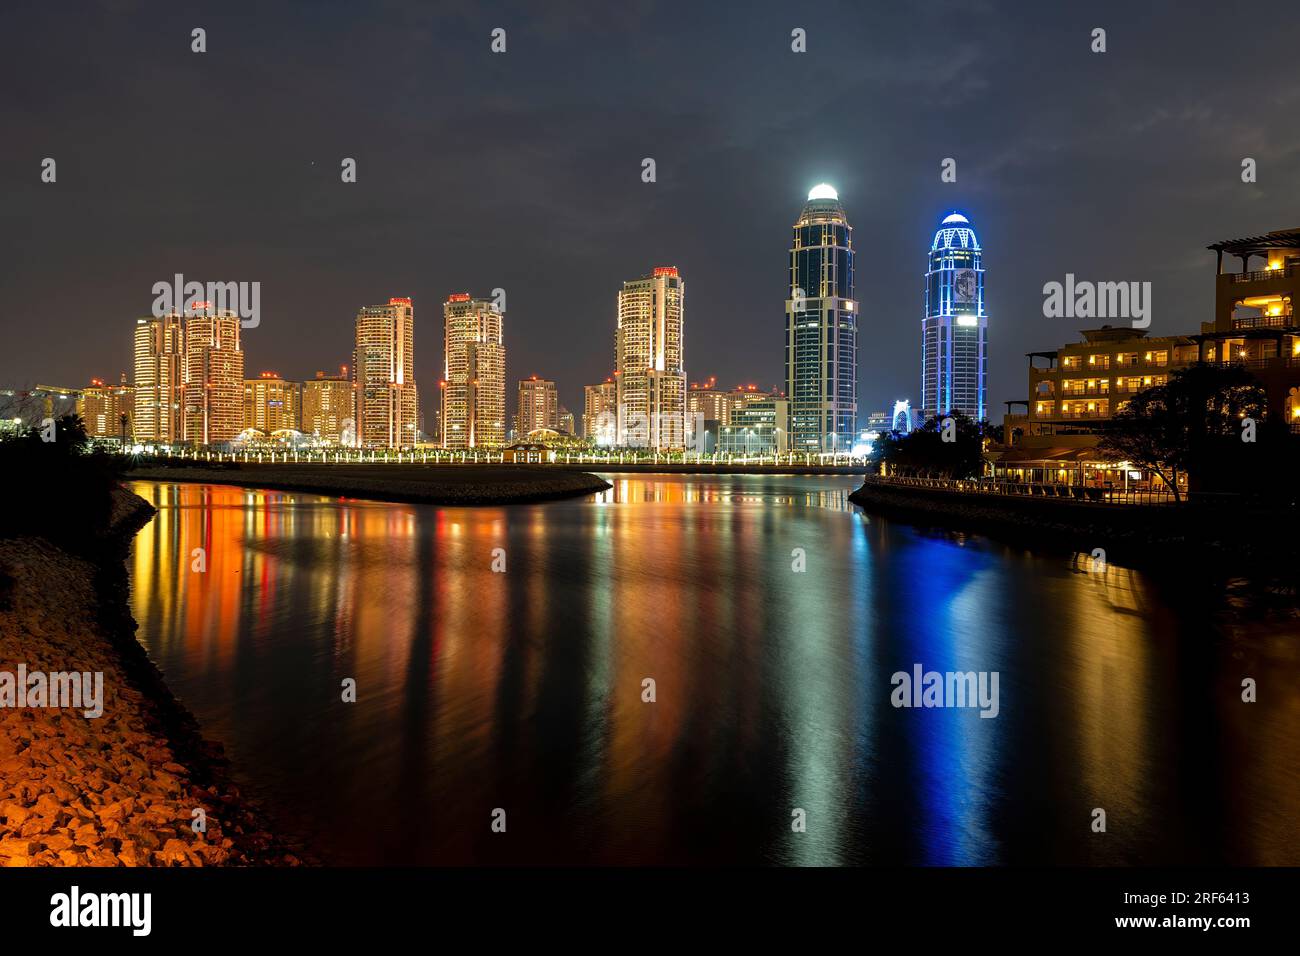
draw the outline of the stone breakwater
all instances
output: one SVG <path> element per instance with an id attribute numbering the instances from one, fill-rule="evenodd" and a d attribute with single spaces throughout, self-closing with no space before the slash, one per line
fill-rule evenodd
<path id="1" fill-rule="evenodd" d="M 534 503 L 589 495 L 610 489 L 610 483 L 594 475 L 550 467 L 515 465 L 429 465 L 409 464 L 353 465 L 264 465 L 249 464 L 226 468 L 149 466 L 132 470 L 126 477 L 130 479 L 230 484 L 254 488 L 449 506 L 485 506 Z"/>
<path id="2" fill-rule="evenodd" d="M 295 865 L 299 857 L 275 838 L 231 781 L 218 745 L 204 741 L 194 720 L 168 692 L 157 669 L 135 639 L 126 599 L 123 544 L 148 521 L 154 510 L 140 498 L 121 491 L 114 499 L 114 540 L 103 541 L 103 561 L 75 557 L 38 538 L 0 539 L 0 670 L 15 672 L 20 661 L 30 671 L 103 673 L 103 716 L 90 719 L 79 708 L 0 708 L 0 866 L 152 866 Z M 195 833 L 196 810 L 201 810 L 207 830 Z"/>

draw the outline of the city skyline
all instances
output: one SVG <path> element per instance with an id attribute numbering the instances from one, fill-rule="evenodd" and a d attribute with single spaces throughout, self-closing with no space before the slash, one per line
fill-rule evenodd
<path id="1" fill-rule="evenodd" d="M 1268 65 L 1291 49 L 1285 28 L 1259 36 L 1251 51 L 1221 47 L 1212 3 L 1137 8 L 1105 3 L 1090 11 L 1113 41 L 1104 56 L 1088 50 L 1089 20 L 1070 10 L 1030 10 L 1010 21 L 983 10 L 963 11 L 961 35 L 939 44 L 953 8 L 889 9 L 871 15 L 754 4 L 743 19 L 697 10 L 687 36 L 672 28 L 671 5 L 539 20 L 509 6 L 488 17 L 403 7 L 385 23 L 346 13 L 320 22 L 302 11 L 169 10 L 148 23 L 104 8 L 87 14 L 88 42 L 59 74 L 42 79 L 41 108 L 11 112 L 13 148 L 3 154 L 7 304 L 20 316 L 0 357 L 0 384 L 112 382 L 124 366 L 112 321 L 147 314 L 151 284 L 174 274 L 263 282 L 263 323 L 244 337 L 259 366 L 302 378 L 347 361 L 355 308 L 396 294 L 433 306 L 451 290 L 505 288 L 522 322 L 511 330 L 507 382 L 539 374 L 558 381 L 563 403 L 575 408 L 582 387 L 610 373 L 604 347 L 573 348 L 606 322 L 611 284 L 653 262 L 674 262 L 691 280 L 696 370 L 725 382 L 781 383 L 781 300 L 791 206 L 819 181 L 833 182 L 855 217 L 863 314 L 859 417 L 907 396 L 919 408 L 914 342 L 924 274 L 916 246 L 953 207 L 973 213 L 996 281 L 997 331 L 990 344 L 989 408 L 1019 396 L 1024 343 L 1074 336 L 1074 324 L 1041 316 L 1042 284 L 1066 275 L 1154 282 L 1153 334 L 1172 334 L 1207 317 L 1203 246 L 1221 236 L 1248 234 L 1265 203 L 1278 226 L 1300 221 L 1300 198 L 1285 187 L 1300 173 L 1297 133 L 1277 120 L 1300 93 Z M 155 149 L 155 117 L 192 114 L 259 144 L 256 154 Z M 61 20 L 48 10 L 16 10 L 9 67 L 17 77 L 44 76 L 37 53 L 61 46 Z M 400 82 L 343 65 L 358 43 L 399 65 Z M 611 131 L 597 119 L 609 108 L 641 111 L 642 125 Z M 177 41 L 202 20 L 213 43 L 202 57 Z M 609 61 L 627 64 L 595 91 L 577 78 Z M 301 70 L 309 48 L 341 65 L 324 75 Z M 509 53 L 491 57 L 487 35 L 498 24 L 511 31 Z M 1204 61 L 1234 78 L 1232 90 L 1197 80 Z M 438 355 L 421 347 L 421 387 L 437 383 Z M 673 77 L 651 68 L 668 43 L 681 55 Z M 477 80 L 453 101 L 433 92 L 465 74 Z M 809 154 L 806 130 L 835 128 L 840 136 Z M 223 79 L 229 96 L 210 89 L 212 66 L 239 62 Z M 791 27 L 807 29 L 809 54 L 788 53 Z M 827 97 L 803 95 L 818 70 L 829 73 Z M 436 313 L 416 317 L 423 344 L 435 338 Z M 1259 161 L 1258 182 L 1240 182 L 1242 157 Z M 40 160 L 58 160 L 58 182 L 40 183 Z M 339 181 L 345 156 L 358 162 L 357 183 Z M 643 158 L 657 160 L 657 182 L 641 181 Z M 956 159 L 956 182 L 941 181 L 942 160 Z M 764 69 L 778 50 L 786 71 Z"/>

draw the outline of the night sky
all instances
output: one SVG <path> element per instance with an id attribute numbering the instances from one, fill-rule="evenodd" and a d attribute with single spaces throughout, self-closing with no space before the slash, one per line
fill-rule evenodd
<path id="1" fill-rule="evenodd" d="M 1080 279 L 1153 282 L 1153 334 L 1197 331 L 1213 310 L 1214 240 L 1300 225 L 1300 12 L 1292 5 L 1234 7 L 1210 2 L 904 3 L 374 3 L 119 3 L 5 5 L 0 21 L 3 320 L 0 385 L 76 384 L 130 370 L 132 321 L 151 310 L 151 285 L 181 271 L 188 279 L 262 282 L 262 326 L 245 332 L 246 369 L 302 378 L 349 361 L 356 309 L 401 295 L 414 298 L 416 366 L 426 411 L 441 373 L 441 303 L 449 292 L 507 290 L 508 408 L 514 409 L 513 379 L 533 374 L 558 380 L 562 403 L 581 413 L 581 387 L 611 372 L 619 285 L 660 265 L 678 265 L 686 281 L 686 366 L 689 379 L 781 384 L 790 230 L 811 185 L 832 182 L 856 231 L 860 417 L 904 396 L 917 402 L 922 280 L 930 239 L 942 215 L 957 208 L 969 215 L 984 245 L 991 349 L 989 407 L 996 422 L 1007 399 L 1026 398 L 1025 351 L 1060 346 L 1088 322 L 1042 317 L 1042 285 L 1073 271 Z M 342 158 L 358 160 L 358 183 L 340 182 Z M 1258 160 L 1258 183 L 1241 183 L 1241 159 Z M 205 27 L 208 53 L 192 54 L 190 30 Z M 1108 53 L 1091 53 L 1091 29 L 1106 28 Z M 940 183 L 942 158 L 957 159 L 957 183 Z M 792 28 L 807 30 L 808 53 L 790 52 Z M 57 160 L 57 184 L 39 182 L 45 156 Z M 656 158 L 658 182 L 641 182 L 642 157 Z M 490 32 L 507 30 L 507 53 L 490 53 Z"/>

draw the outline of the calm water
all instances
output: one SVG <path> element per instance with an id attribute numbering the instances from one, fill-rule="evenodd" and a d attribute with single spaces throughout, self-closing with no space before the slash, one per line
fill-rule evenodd
<path id="1" fill-rule="evenodd" d="M 847 501 L 850 477 L 610 476 L 616 487 L 595 499 L 506 508 L 448 509 L 200 485 L 134 484 L 161 511 L 137 537 L 130 564 L 140 640 L 279 825 L 331 864 L 568 863 L 1300 863 L 1300 640 L 1293 625 L 1216 626 L 1220 590 L 1202 585 L 1167 586 L 1120 566 L 1089 573 L 1082 557 L 1029 553 L 982 539 L 927 532 L 869 517 Z M 1000 715 L 982 720 L 975 709 L 894 709 L 890 675 L 919 663 L 929 670 L 998 671 Z M 1242 677 L 1258 681 L 1260 703 L 1240 702 Z M 1107 811 L 1107 833 L 1090 832 L 1093 807 Z M 356 678 L 358 702 L 341 702 L 341 681 Z M 807 833 L 791 832 L 792 808 L 807 811 Z M 490 832 L 492 809 L 506 810 L 507 833 Z M 207 572 L 191 571 L 193 548 L 207 549 Z M 494 548 L 505 548 L 506 573 L 492 572 Z M 656 702 L 641 701 L 645 677 L 655 679 Z M 806 572 L 793 572 L 793 549 L 804 549 Z"/>

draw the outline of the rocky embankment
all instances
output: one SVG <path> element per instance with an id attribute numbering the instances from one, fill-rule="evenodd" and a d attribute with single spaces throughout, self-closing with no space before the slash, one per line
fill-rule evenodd
<path id="1" fill-rule="evenodd" d="M 610 483 L 592 474 L 553 467 L 520 465 L 326 464 L 247 464 L 222 467 L 148 465 L 128 472 L 127 479 L 216 483 L 267 489 L 447 506 L 479 506 L 534 503 L 588 495 L 610 489 Z"/>
<path id="2" fill-rule="evenodd" d="M 115 498 L 114 540 L 102 542 L 102 561 L 75 557 L 39 538 L 0 539 L 0 670 L 16 675 L 21 664 L 27 673 L 102 672 L 102 717 L 86 717 L 83 708 L 0 707 L 0 866 L 147 866 L 295 865 L 299 856 L 271 835 L 255 810 L 231 782 L 219 746 L 203 741 L 195 721 L 165 688 L 160 674 L 135 640 L 127 603 L 124 544 L 152 515 L 151 506 L 124 491 Z M 197 809 L 201 809 L 206 832 L 194 832 Z"/>

